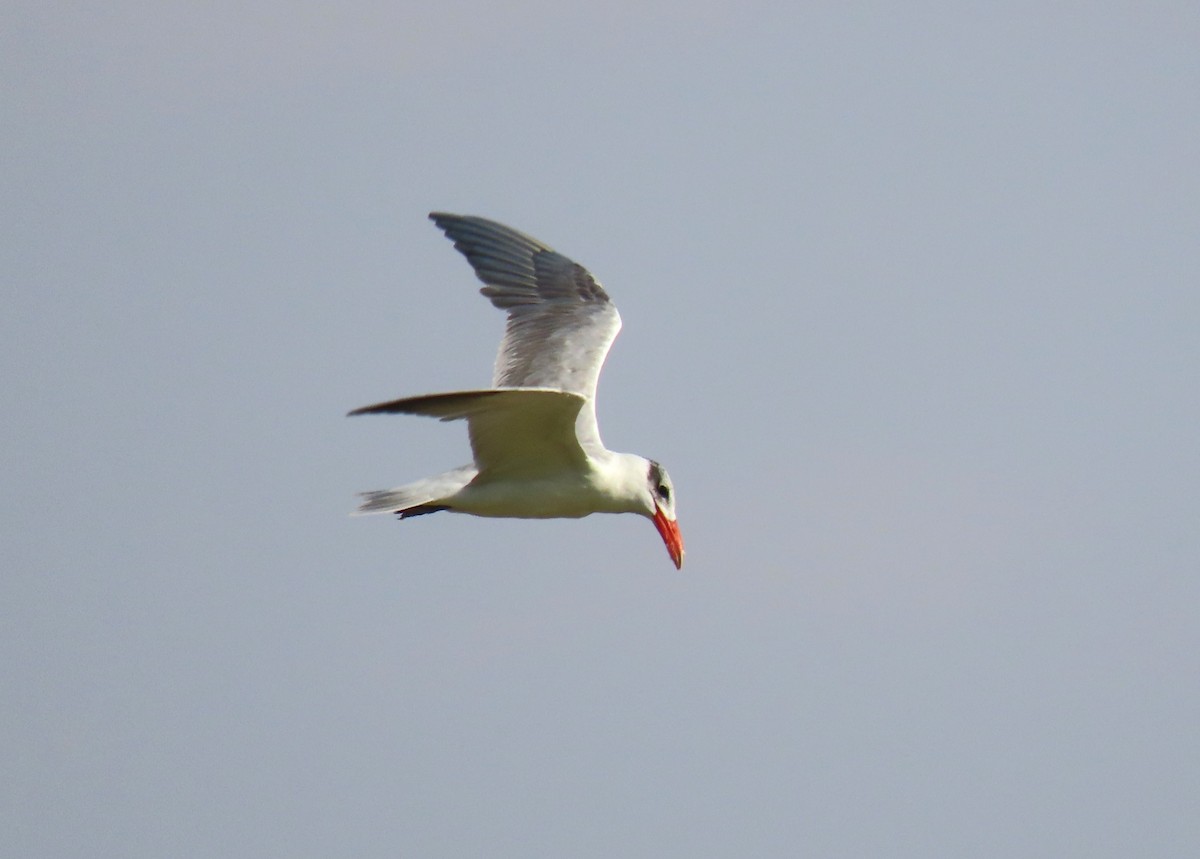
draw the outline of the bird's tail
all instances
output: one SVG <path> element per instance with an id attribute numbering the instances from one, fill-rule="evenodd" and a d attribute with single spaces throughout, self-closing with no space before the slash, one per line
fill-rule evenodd
<path id="1" fill-rule="evenodd" d="M 377 490 L 359 493 L 362 501 L 354 513 L 358 515 L 377 513 L 397 513 L 402 518 L 451 509 L 452 505 L 444 503 L 472 480 L 477 473 L 474 467 L 465 467 L 388 490 Z"/>

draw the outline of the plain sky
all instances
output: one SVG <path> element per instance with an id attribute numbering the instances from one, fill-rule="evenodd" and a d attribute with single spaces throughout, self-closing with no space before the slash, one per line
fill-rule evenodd
<path id="1" fill-rule="evenodd" d="M 1179 857 L 1200 855 L 1200 11 L 1194 2 L 1100 3 L 394 2 L 14 3 L 2 15 L 0 598 L 0 852 L 11 857 Z M 504 318 L 483 300 L 468 266 L 424 216 L 434 208 L 509 222 L 585 264 L 605 285 L 626 319 L 599 390 L 605 442 L 664 462 L 675 480 L 688 564 L 676 573 L 650 523 L 631 515 L 544 522 L 348 516 L 356 491 L 396 485 L 467 461 L 463 427 L 410 418 L 344 418 L 347 409 L 401 395 L 486 386 Z"/>

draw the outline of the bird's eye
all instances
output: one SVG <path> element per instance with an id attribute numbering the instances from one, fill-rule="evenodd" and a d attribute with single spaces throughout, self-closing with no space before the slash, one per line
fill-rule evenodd
<path id="1" fill-rule="evenodd" d="M 659 484 L 657 488 L 657 492 L 660 498 L 664 500 L 669 500 L 670 496 L 670 489 L 667 485 L 663 484 Z"/>

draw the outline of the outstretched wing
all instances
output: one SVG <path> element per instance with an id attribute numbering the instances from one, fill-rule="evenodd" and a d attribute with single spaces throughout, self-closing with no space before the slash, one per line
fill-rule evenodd
<path id="1" fill-rule="evenodd" d="M 545 388 L 575 393 L 586 399 L 577 428 L 581 443 L 600 446 L 594 403 L 598 379 L 606 356 L 621 326 L 620 316 L 600 283 L 583 267 L 535 239 L 496 222 L 478 217 L 435 212 L 429 216 L 467 259 L 484 285 L 480 292 L 508 314 L 506 332 L 497 354 L 493 382 L 496 387 Z"/>
<path id="2" fill-rule="evenodd" d="M 544 389 L 500 389 L 444 393 L 400 399 L 356 409 L 348 414 L 400 413 L 435 417 L 445 421 L 466 419 L 475 463 L 483 480 L 499 477 L 528 478 L 540 475 L 585 470 L 587 457 L 576 435 L 576 421 L 585 399 L 577 393 Z"/>

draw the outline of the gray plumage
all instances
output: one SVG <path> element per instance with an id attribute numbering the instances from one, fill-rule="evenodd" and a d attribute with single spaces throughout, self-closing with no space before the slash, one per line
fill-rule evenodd
<path id="1" fill-rule="evenodd" d="M 622 323 L 605 290 L 585 268 L 528 235 L 484 218 L 436 212 L 429 216 L 463 254 L 485 286 L 479 291 L 508 315 L 506 329 L 496 358 L 492 389 L 407 397 L 356 409 L 351 414 L 403 413 L 467 422 L 474 463 L 393 489 L 363 493 L 359 513 L 392 511 L 404 518 L 445 510 L 480 516 L 520 518 L 582 517 L 595 513 L 635 513 L 652 520 L 677 568 L 682 565 L 684 551 L 669 477 L 660 465 L 640 456 L 606 450 L 601 441 L 595 414 L 596 387 L 603 363 Z"/>
<path id="2" fill-rule="evenodd" d="M 619 313 L 598 281 L 582 266 L 535 239 L 506 226 L 483 218 L 436 212 L 429 216 L 465 256 L 484 286 L 480 291 L 497 307 L 508 312 L 507 328 L 496 358 L 492 385 L 498 388 L 545 388 L 576 393 L 586 398 L 576 427 L 581 445 L 603 450 L 595 415 L 596 388 L 604 360 L 622 325 Z"/>

